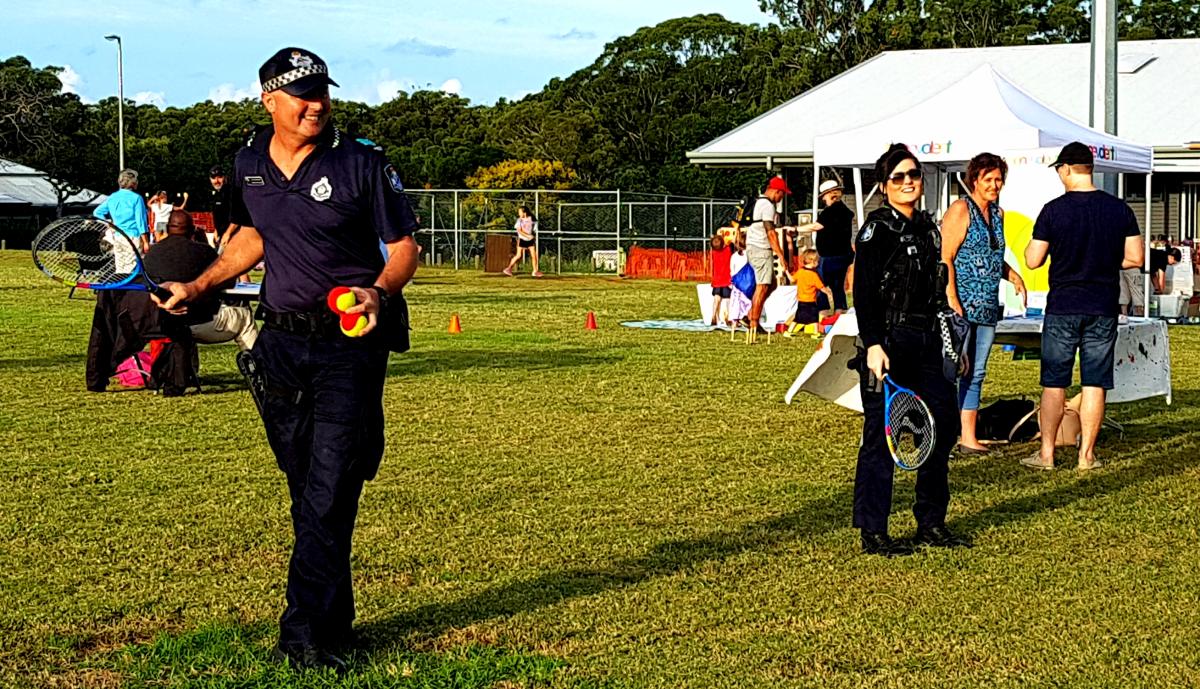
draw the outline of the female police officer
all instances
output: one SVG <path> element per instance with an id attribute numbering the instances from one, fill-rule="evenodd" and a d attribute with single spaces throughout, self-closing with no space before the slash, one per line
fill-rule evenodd
<path id="1" fill-rule="evenodd" d="M 236 156 L 231 221 L 243 227 L 217 261 L 192 283 L 164 283 L 173 295 L 163 306 L 169 310 L 244 272 L 265 257 L 268 275 L 262 294 L 263 331 L 252 351 L 251 383 L 277 463 L 286 476 L 291 500 L 294 542 L 276 657 L 298 666 L 345 670 L 345 663 L 333 653 L 349 644 L 354 610 L 350 565 L 351 538 L 363 483 L 374 476 L 383 453 L 383 387 L 388 351 L 407 348 L 407 329 L 398 294 L 417 269 L 416 223 L 397 173 L 372 142 L 348 139 L 329 122 L 331 104 L 327 63 L 307 50 L 285 47 L 259 68 L 263 103 L 273 123 L 257 131 Z M 359 304 L 349 311 L 368 314 L 369 324 L 360 337 L 345 337 L 324 299 L 332 286 L 350 286 Z M 379 249 L 381 240 L 387 246 L 386 262 Z"/>
<path id="2" fill-rule="evenodd" d="M 944 524 L 949 497 L 947 460 L 959 430 L 954 382 L 944 375 L 942 341 L 936 316 L 945 302 L 945 266 L 940 263 L 940 234 L 930 215 L 915 208 L 923 192 L 922 171 L 918 160 L 904 145 L 895 144 L 878 160 L 874 169 L 886 202 L 870 214 L 856 238 L 856 264 L 853 291 L 860 335 L 865 350 L 865 365 L 860 365 L 861 393 L 864 410 L 863 434 L 858 459 L 854 498 L 854 526 L 861 530 L 862 546 L 865 553 L 893 556 L 911 552 L 911 546 L 891 540 L 888 531 L 894 465 L 884 442 L 884 400 L 879 381 L 886 372 L 900 385 L 913 389 L 929 406 L 938 428 L 934 453 L 917 471 L 914 512 L 918 526 L 915 543 L 943 547 L 969 546 L 968 542 L 949 531 Z"/>

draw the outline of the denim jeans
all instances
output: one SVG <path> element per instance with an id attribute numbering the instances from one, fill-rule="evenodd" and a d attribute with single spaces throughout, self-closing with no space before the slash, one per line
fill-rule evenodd
<path id="1" fill-rule="evenodd" d="M 970 338 L 966 351 L 970 357 L 971 368 L 959 381 L 958 392 L 959 408 L 963 411 L 971 411 L 978 410 L 980 405 L 982 385 L 986 375 L 986 367 L 995 336 L 995 326 L 971 323 Z"/>
<path id="2" fill-rule="evenodd" d="M 853 254 L 845 256 L 820 256 L 818 267 L 818 273 L 825 284 L 832 291 L 834 302 L 833 308 L 843 310 L 847 309 L 847 299 L 844 285 L 847 272 L 854 259 Z M 818 307 L 822 310 L 830 308 L 828 301 L 823 293 L 818 293 Z"/>

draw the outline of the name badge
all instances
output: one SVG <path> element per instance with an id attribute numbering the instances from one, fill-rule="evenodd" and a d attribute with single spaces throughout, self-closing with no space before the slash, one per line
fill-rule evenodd
<path id="1" fill-rule="evenodd" d="M 244 179 L 244 184 L 248 186 L 263 186 L 265 183 L 263 177 L 259 176 L 245 176 Z"/>

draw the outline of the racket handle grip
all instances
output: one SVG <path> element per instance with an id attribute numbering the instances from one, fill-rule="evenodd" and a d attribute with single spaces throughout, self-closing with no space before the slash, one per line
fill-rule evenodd
<path id="1" fill-rule="evenodd" d="M 161 286 L 154 286 L 151 290 L 152 293 L 162 301 L 165 302 L 173 296 L 172 292 Z"/>

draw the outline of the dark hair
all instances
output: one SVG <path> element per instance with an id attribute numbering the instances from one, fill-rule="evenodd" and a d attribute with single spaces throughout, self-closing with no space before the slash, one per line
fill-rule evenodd
<path id="1" fill-rule="evenodd" d="M 535 217 L 527 206 L 522 205 L 518 207 L 518 211 L 523 211 L 525 215 L 529 217 L 533 222 L 537 222 L 537 218 Z"/>
<path id="2" fill-rule="evenodd" d="M 911 160 L 919 167 L 921 162 L 904 144 L 896 143 L 891 145 L 887 151 L 876 160 L 874 172 L 882 193 L 886 199 L 886 182 L 892 170 L 904 160 Z"/>
<path id="3" fill-rule="evenodd" d="M 717 234 L 710 239 L 710 243 L 713 249 L 722 249 L 725 245 L 724 236 Z"/>
<path id="4" fill-rule="evenodd" d="M 969 191 L 973 191 L 976 182 L 983 176 L 993 170 L 1000 170 L 1002 182 L 1006 180 L 1008 169 L 1007 163 L 1000 156 L 986 152 L 975 156 L 969 161 L 966 171 L 966 185 Z"/>
<path id="5" fill-rule="evenodd" d="M 1169 248 L 1168 253 L 1169 257 L 1173 258 L 1177 261 L 1182 261 L 1182 252 L 1177 248 Z"/>

